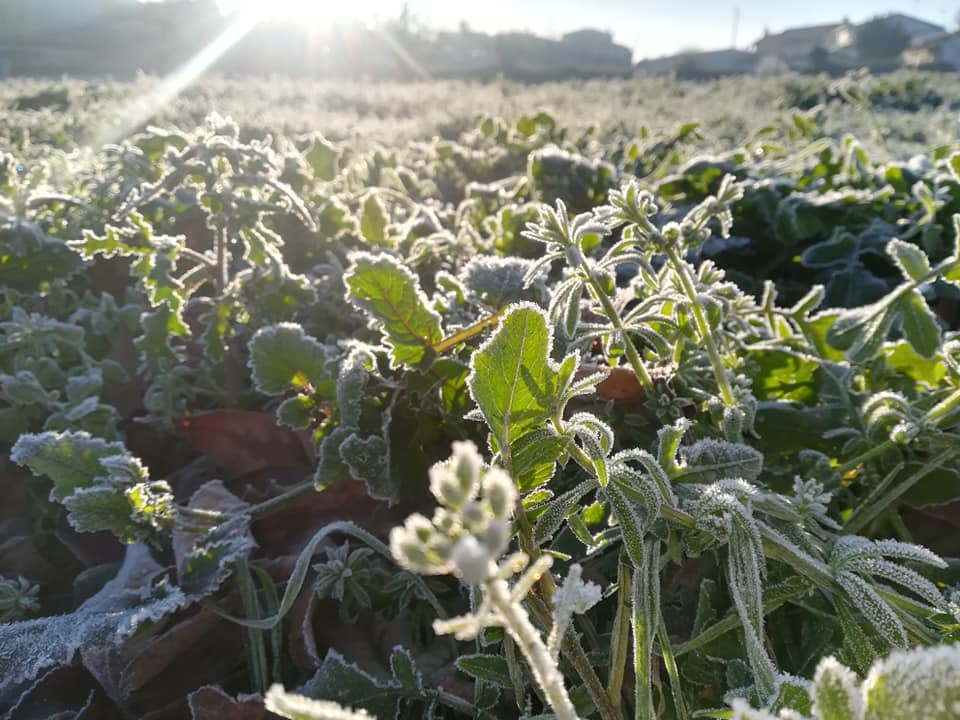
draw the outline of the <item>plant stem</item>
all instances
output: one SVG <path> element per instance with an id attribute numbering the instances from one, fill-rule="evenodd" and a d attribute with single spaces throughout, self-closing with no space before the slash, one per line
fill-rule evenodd
<path id="1" fill-rule="evenodd" d="M 593 703 L 600 713 L 602 720 L 622 720 L 622 716 L 619 710 L 613 706 L 602 683 L 596 673 L 580 643 L 572 626 L 566 634 L 561 645 L 561 650 L 564 656 L 573 666 L 588 692 Z M 532 594 L 527 598 L 531 608 L 543 626 L 549 629 L 552 623 L 552 619 L 549 609 L 541 597 Z"/>
<path id="2" fill-rule="evenodd" d="M 662 613 L 662 609 L 658 607 L 657 611 L 659 616 L 658 633 L 661 651 L 670 681 L 672 694 L 674 701 L 676 715 L 679 720 L 685 720 L 689 717 L 683 697 L 680 685 L 679 673 L 668 631 Z"/>
<path id="3" fill-rule="evenodd" d="M 511 602 L 509 588 L 505 580 L 496 579 L 486 582 L 487 595 L 493 607 L 502 617 L 504 627 L 512 636 L 527 660 L 534 676 L 559 720 L 578 720 L 577 714 L 564 685 L 564 678 L 550 656 L 550 654 L 526 612 L 517 604 Z"/>
<path id="4" fill-rule="evenodd" d="M 586 275 L 593 296 L 601 305 L 607 318 L 623 340 L 626 356 L 648 398 L 652 398 L 656 391 L 653 380 L 645 366 L 617 310 L 609 296 L 599 283 L 592 275 L 585 259 L 580 269 Z"/>
<path id="5" fill-rule="evenodd" d="M 251 519 L 261 517 L 283 508 L 317 492 L 314 481 L 310 480 L 302 483 L 279 495 L 247 508 L 245 512 Z"/>
<path id="6" fill-rule="evenodd" d="M 611 661 L 607 692 L 612 704 L 619 709 L 621 704 L 622 689 L 630 639 L 630 614 L 628 598 L 632 587 L 631 570 L 630 565 L 620 560 L 618 575 L 617 609 L 613 624 L 610 655 Z"/>
<path id="7" fill-rule="evenodd" d="M 679 255 L 675 247 L 667 247 L 666 252 L 668 260 L 671 264 L 681 284 L 689 302 L 701 339 L 709 357 L 717 382 L 721 396 L 725 404 L 729 406 L 735 405 L 736 401 L 708 322 L 702 308 L 697 301 L 697 293 L 687 265 Z"/>

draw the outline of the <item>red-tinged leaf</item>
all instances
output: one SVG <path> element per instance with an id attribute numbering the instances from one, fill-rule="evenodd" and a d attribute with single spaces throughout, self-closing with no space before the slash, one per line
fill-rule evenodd
<path id="1" fill-rule="evenodd" d="M 250 699 L 242 701 L 236 700 L 218 687 L 210 686 L 205 686 L 191 693 L 188 697 L 188 703 L 191 713 L 192 720 L 274 720 L 282 717 L 267 710 L 260 699 Z"/>
<path id="2" fill-rule="evenodd" d="M 313 467 L 314 460 L 307 441 L 298 433 L 290 429 L 277 425 L 272 415 L 261 413 L 237 410 L 220 410 L 185 418 L 178 423 L 178 431 L 193 446 L 226 471 L 228 480 L 266 468 L 302 468 L 305 474 Z"/>

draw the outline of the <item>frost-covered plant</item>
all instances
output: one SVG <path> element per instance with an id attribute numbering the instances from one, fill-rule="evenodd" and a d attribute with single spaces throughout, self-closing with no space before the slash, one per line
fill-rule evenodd
<path id="1" fill-rule="evenodd" d="M 285 691 L 282 685 L 274 684 L 268 691 L 264 699 L 266 710 L 291 720 L 373 720 L 373 716 L 362 710 L 349 710 L 334 702 L 325 700 L 317 700 Z"/>
<path id="2" fill-rule="evenodd" d="M 528 592 L 552 564 L 552 557 L 545 555 L 528 567 L 528 557 L 523 553 L 515 553 L 501 561 L 512 534 L 511 523 L 518 497 L 513 481 L 501 468 L 486 468 L 473 442 L 457 442 L 450 461 L 434 466 L 430 472 L 430 489 L 440 505 L 431 520 L 418 514 L 408 517 L 403 526 L 391 530 L 390 541 L 392 553 L 401 566 L 422 574 L 453 574 L 466 584 L 481 586 L 482 598 L 477 609 L 469 615 L 433 623 L 437 633 L 453 633 L 459 640 L 470 640 L 487 627 L 502 627 L 514 639 L 530 665 L 534 677 L 558 718 L 574 720 L 577 716 L 557 663 L 560 643 L 576 613 L 584 613 L 601 599 L 599 587 L 580 580 L 580 566 L 574 566 L 555 596 L 552 628 L 545 643 L 522 604 Z M 509 581 L 518 573 L 523 573 L 511 585 Z"/>
<path id="3" fill-rule="evenodd" d="M 783 708 L 777 712 L 753 709 L 744 699 L 734 699 L 733 704 L 733 720 L 878 720 L 902 720 L 906 718 L 923 718 L 931 720 L 949 720 L 960 715 L 960 647 L 946 646 L 896 651 L 873 664 L 865 678 L 861 681 L 854 672 L 831 656 L 820 661 L 811 683 L 806 686 L 807 697 L 795 696 L 790 707 Z"/>
<path id="4" fill-rule="evenodd" d="M 4 623 L 22 619 L 35 613 L 39 608 L 39 587 L 22 577 L 14 579 L 0 577 L 0 622 Z"/>

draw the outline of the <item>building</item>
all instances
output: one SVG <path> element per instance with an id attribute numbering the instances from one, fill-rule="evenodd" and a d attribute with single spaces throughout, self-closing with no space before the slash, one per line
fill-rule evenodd
<path id="1" fill-rule="evenodd" d="M 885 22 L 896 27 L 910 38 L 911 43 L 917 42 L 929 37 L 945 34 L 946 30 L 944 27 L 916 18 L 899 13 L 895 13 L 879 17 Z"/>
<path id="2" fill-rule="evenodd" d="M 924 68 L 950 70 L 960 70 L 960 33 L 943 33 L 925 36 L 916 41 L 901 54 L 902 61 L 905 66 L 915 68 Z"/>
<path id="3" fill-rule="evenodd" d="M 855 41 L 855 28 L 846 21 L 840 23 L 794 28 L 775 34 L 766 33 L 754 45 L 758 67 L 763 71 L 786 70 L 805 72 L 817 70 L 818 59 L 845 51 L 853 46 Z"/>

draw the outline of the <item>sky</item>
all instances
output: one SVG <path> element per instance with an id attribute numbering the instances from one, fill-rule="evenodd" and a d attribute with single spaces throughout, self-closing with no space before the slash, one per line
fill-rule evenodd
<path id="1" fill-rule="evenodd" d="M 474 30 L 489 32 L 525 30 L 548 36 L 556 36 L 573 29 L 589 27 L 613 32 L 614 40 L 634 50 L 634 59 L 654 57 L 690 49 L 718 49 L 734 45 L 734 19 L 737 14 L 736 47 L 747 48 L 768 29 L 773 33 L 791 27 L 848 20 L 860 22 L 880 14 L 895 12 L 905 13 L 953 29 L 960 4 L 942 0 L 894 0 L 884 3 L 867 0 L 681 0 L 674 2 L 659 0 L 473 0 L 464 3 L 450 0 L 408 0 L 409 9 L 415 18 L 430 29 L 455 29 L 463 20 Z M 224 10 L 244 2 L 268 8 L 280 3 L 291 15 L 310 6 L 309 13 L 318 20 L 331 14 L 343 19 L 380 20 L 396 17 L 403 3 L 399 0 L 218 0 Z"/>

